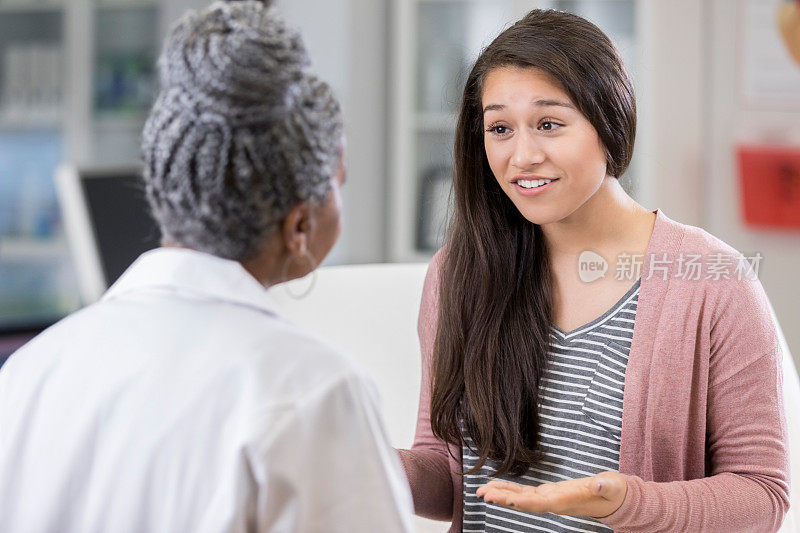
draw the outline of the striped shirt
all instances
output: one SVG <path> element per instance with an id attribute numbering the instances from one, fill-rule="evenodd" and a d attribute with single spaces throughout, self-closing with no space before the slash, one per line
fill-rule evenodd
<path id="1" fill-rule="evenodd" d="M 534 487 L 542 483 L 592 476 L 606 470 L 618 470 L 625 371 L 632 341 L 641 277 L 634 284 L 623 297 L 600 317 L 568 333 L 553 325 L 551 333 L 551 350 L 548 354 L 548 363 L 540 383 L 540 428 L 538 434 L 544 458 L 519 477 L 506 475 L 499 478 Z M 497 462 L 489 460 L 478 473 L 464 476 L 463 488 L 464 500 L 463 532 L 608 532 L 613 531 L 598 521 L 587 517 L 576 517 L 551 514 L 532 514 L 485 503 L 475 495 L 477 488 L 496 478 L 489 476 L 496 471 Z M 467 435 L 462 451 L 465 472 L 478 463 L 474 443 Z"/>

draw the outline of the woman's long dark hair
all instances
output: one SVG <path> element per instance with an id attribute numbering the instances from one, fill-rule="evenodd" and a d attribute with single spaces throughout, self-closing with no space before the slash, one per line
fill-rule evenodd
<path id="1" fill-rule="evenodd" d="M 535 10 L 501 33 L 480 55 L 466 81 L 455 138 L 454 155 L 454 205 L 439 274 L 440 284 L 438 326 L 434 347 L 431 422 L 434 435 L 450 443 L 463 446 L 465 436 L 470 436 L 479 459 L 471 473 L 479 470 L 489 458 L 498 464 L 496 475 L 520 475 L 541 457 L 537 436 L 539 427 L 539 383 L 546 364 L 553 312 L 551 275 L 546 246 L 540 227 L 526 220 L 499 186 L 488 165 L 483 139 L 482 89 L 488 72 L 506 66 L 539 69 L 558 81 L 597 132 L 606 152 L 608 174 L 619 178 L 631 162 L 636 126 L 636 113 L 633 89 L 614 45 L 598 27 L 576 15 L 552 10 Z"/>

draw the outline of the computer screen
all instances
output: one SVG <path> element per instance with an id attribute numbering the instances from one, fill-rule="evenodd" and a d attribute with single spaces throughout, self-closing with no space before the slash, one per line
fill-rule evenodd
<path id="1" fill-rule="evenodd" d="M 159 246 L 160 242 L 160 232 L 150 213 L 139 168 L 91 169 L 81 169 L 73 167 L 62 167 L 57 174 L 57 185 L 68 237 L 78 276 L 82 297 L 85 303 L 96 301 L 109 286 L 114 283 L 133 261 L 144 252 Z"/>

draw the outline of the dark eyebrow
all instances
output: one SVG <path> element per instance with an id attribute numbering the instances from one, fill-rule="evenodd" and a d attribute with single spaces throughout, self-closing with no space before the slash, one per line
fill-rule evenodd
<path id="1" fill-rule="evenodd" d="M 571 103 L 554 100 L 540 99 L 532 102 L 532 105 L 539 107 L 539 106 L 544 107 L 554 106 L 563 107 L 574 110 L 575 108 Z M 491 104 L 486 106 L 483 110 L 484 114 L 488 111 L 501 110 L 507 106 L 500 104 Z"/>

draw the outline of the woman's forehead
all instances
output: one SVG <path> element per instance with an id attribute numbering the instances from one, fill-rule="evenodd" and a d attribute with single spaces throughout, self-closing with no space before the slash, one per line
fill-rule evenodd
<path id="1" fill-rule="evenodd" d="M 547 101 L 562 101 L 574 106 L 568 94 L 557 80 L 548 73 L 534 67 L 526 67 L 507 66 L 497 68 L 488 72 L 483 85 L 482 100 L 484 106 L 494 104 L 503 104 L 503 102 L 491 102 L 487 100 L 515 100 L 519 98 L 526 98 L 533 101 L 541 99 Z"/>

